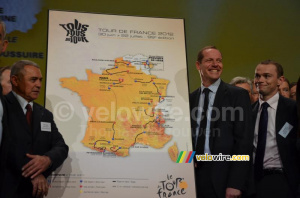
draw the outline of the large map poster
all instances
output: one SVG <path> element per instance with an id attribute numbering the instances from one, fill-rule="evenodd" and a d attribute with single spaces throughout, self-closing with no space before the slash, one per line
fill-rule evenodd
<path id="1" fill-rule="evenodd" d="M 46 107 L 53 112 L 58 127 L 70 149 L 69 156 L 63 165 L 47 180 L 50 184 L 49 197 L 100 197 L 104 198 L 131 197 L 155 198 L 174 197 L 195 197 L 194 175 L 193 164 L 190 159 L 192 152 L 188 96 L 187 73 L 184 27 L 184 19 L 175 19 L 123 16 L 57 11 L 49 11 L 48 50 L 46 84 Z"/>

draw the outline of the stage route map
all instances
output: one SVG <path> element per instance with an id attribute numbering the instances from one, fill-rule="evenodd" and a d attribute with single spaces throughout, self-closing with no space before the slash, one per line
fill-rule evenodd
<path id="1" fill-rule="evenodd" d="M 171 140 L 172 135 L 165 134 L 165 129 L 163 125 L 165 122 L 161 109 L 157 108 L 157 105 L 164 102 L 169 81 L 165 79 L 161 79 L 154 75 L 151 75 L 150 71 L 154 66 L 147 56 L 140 54 L 136 55 L 127 55 L 123 57 L 116 58 L 113 68 L 104 70 L 101 74 L 93 73 L 90 69 L 85 69 L 89 80 L 79 80 L 75 77 L 60 78 L 61 86 L 77 93 L 81 98 L 82 103 L 88 110 L 89 117 L 84 138 L 82 142 L 86 147 L 99 152 L 111 152 L 118 156 L 124 157 L 129 155 L 130 148 L 137 143 L 150 146 L 157 149 L 164 147 L 165 144 Z M 169 154 L 172 160 L 178 156 L 177 148 L 169 150 Z"/>

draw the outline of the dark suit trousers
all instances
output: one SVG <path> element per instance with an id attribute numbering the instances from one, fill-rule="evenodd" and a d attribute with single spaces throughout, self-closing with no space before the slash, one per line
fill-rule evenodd
<path id="1" fill-rule="evenodd" d="M 17 198 L 33 198 L 32 195 L 33 188 L 30 178 L 24 178 L 22 177 L 20 184 L 17 190 L 16 197 Z"/>
<path id="2" fill-rule="evenodd" d="M 296 198 L 295 194 L 294 196 L 289 186 L 286 178 L 284 174 L 283 173 L 281 174 L 275 174 L 267 175 L 262 178 L 262 180 L 257 183 L 257 198 Z"/>
<path id="3" fill-rule="evenodd" d="M 196 186 L 197 198 L 217 198 L 217 196 L 214 189 L 213 184 L 211 180 L 211 172 L 212 162 L 202 162 L 197 164 L 201 166 L 200 167 L 195 169 L 196 182 Z"/>

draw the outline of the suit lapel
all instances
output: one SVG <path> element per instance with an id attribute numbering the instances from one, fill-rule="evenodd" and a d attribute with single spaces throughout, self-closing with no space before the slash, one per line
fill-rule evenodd
<path id="1" fill-rule="evenodd" d="M 258 101 L 256 102 L 252 105 L 252 121 L 254 127 L 256 123 L 256 120 L 259 108 L 259 102 Z"/>
<path id="2" fill-rule="evenodd" d="M 32 120 L 33 118 L 32 122 L 33 126 L 32 125 L 33 133 L 33 137 L 35 138 L 40 130 L 39 129 L 41 120 L 43 113 L 43 112 L 42 108 L 34 103 L 33 104 L 33 115 Z"/>
<path id="3" fill-rule="evenodd" d="M 221 113 L 222 106 L 222 102 L 226 96 L 227 94 L 227 88 L 224 82 L 222 81 L 221 81 L 216 93 L 212 111 L 211 118 L 216 118 L 217 115 L 216 114 L 218 110 L 218 113 Z M 212 153 L 213 151 L 211 150 L 215 147 L 213 147 L 215 138 L 213 137 L 216 135 L 214 135 L 216 127 L 218 127 L 218 122 L 222 121 L 220 120 L 222 119 L 218 119 L 216 120 L 212 120 L 210 124 L 210 132 L 209 145 Z"/>
<path id="4" fill-rule="evenodd" d="M 196 99 L 195 100 L 193 106 L 197 108 L 196 112 L 195 113 L 196 117 L 198 113 L 199 104 L 201 93 L 201 86 L 197 91 Z"/>
<path id="5" fill-rule="evenodd" d="M 25 126 L 26 130 L 26 132 L 30 135 L 31 135 L 31 131 L 27 122 L 26 117 L 23 110 L 18 101 L 12 92 L 11 92 L 5 96 L 8 102 L 11 106 L 9 113 L 15 114 L 15 117 L 16 115 L 18 121 L 20 122 L 20 126 Z"/>
<path id="6" fill-rule="evenodd" d="M 282 96 L 279 96 L 278 104 L 276 114 L 276 138 L 278 143 L 278 134 L 281 129 L 284 125 L 286 121 L 287 116 L 288 117 L 287 113 L 289 112 L 286 111 L 284 102 L 282 98 Z"/>
<path id="7" fill-rule="evenodd" d="M 212 113 L 211 118 L 216 118 L 216 112 L 217 114 L 216 110 L 218 109 L 221 110 L 222 105 L 221 104 L 223 103 L 221 103 L 227 93 L 227 88 L 226 88 L 224 83 L 223 82 L 222 80 L 218 88 L 216 93 L 214 102 L 213 106 L 213 110 Z M 215 120 L 211 121 L 210 127 L 212 131 L 213 128 L 214 129 L 219 119 L 217 120 Z"/>
<path id="8" fill-rule="evenodd" d="M 283 163 L 287 161 L 287 156 L 290 155 L 286 153 L 284 142 L 285 141 L 279 133 L 279 132 L 282 128 L 286 122 L 290 112 L 287 111 L 285 102 L 283 98 L 284 97 L 280 95 L 279 97 L 277 109 L 276 113 L 276 117 L 275 122 L 276 122 L 275 126 L 276 134 L 276 139 L 277 145 L 281 160 Z"/>
<path id="9" fill-rule="evenodd" d="M 191 118 L 192 120 L 192 124 L 193 122 L 192 126 L 193 130 L 191 131 L 193 132 L 192 137 L 192 141 L 193 147 L 194 147 L 196 139 L 196 130 L 198 126 L 197 121 L 198 114 L 199 104 L 201 92 L 201 88 L 200 87 L 197 91 L 196 99 L 194 101 L 192 105 L 195 109 L 196 108 L 195 114 L 194 114 L 196 119 Z"/>

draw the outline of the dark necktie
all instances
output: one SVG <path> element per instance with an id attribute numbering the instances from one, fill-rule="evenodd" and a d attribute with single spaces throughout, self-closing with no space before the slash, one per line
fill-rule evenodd
<path id="1" fill-rule="evenodd" d="M 267 109 L 269 106 L 270 105 L 266 102 L 265 102 L 261 105 L 262 107 L 262 109 L 259 122 L 258 136 L 258 140 L 257 144 L 255 160 L 254 168 L 255 174 L 255 178 L 257 181 L 261 179 L 263 176 L 263 166 L 265 151 L 267 135 L 268 116 L 268 112 Z"/>
<path id="2" fill-rule="evenodd" d="M 204 88 L 203 90 L 204 96 L 205 94 L 204 101 L 203 110 L 201 116 L 200 128 L 199 129 L 196 148 L 196 153 L 199 154 L 203 154 L 204 152 L 205 137 L 207 122 L 207 112 L 209 101 L 209 94 L 210 90 L 208 88 Z"/>
<path id="3" fill-rule="evenodd" d="M 32 129 L 32 108 L 30 104 L 28 103 L 25 108 L 27 109 L 26 114 L 26 119 L 30 129 Z"/>

